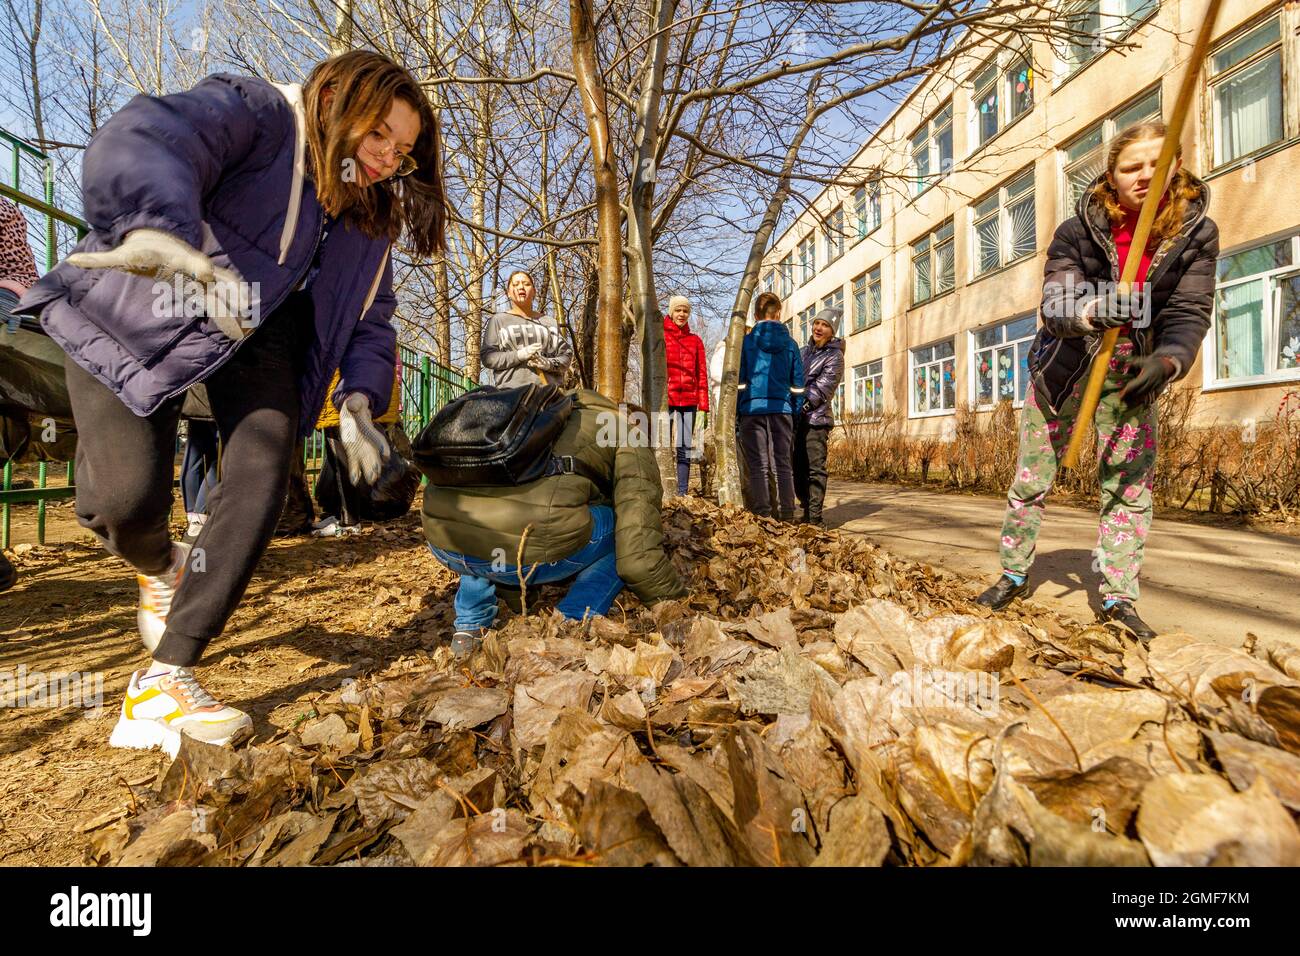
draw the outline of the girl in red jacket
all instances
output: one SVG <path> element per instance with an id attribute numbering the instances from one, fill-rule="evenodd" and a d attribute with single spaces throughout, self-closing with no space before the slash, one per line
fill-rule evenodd
<path id="1" fill-rule="evenodd" d="M 691 304 L 686 297 L 678 295 L 671 298 L 669 315 L 664 319 L 669 413 L 675 434 L 674 445 L 676 453 L 678 495 L 686 494 L 689 481 L 690 461 L 697 457 L 692 442 L 695 412 L 708 412 L 709 402 L 707 361 L 702 340 L 688 328 Z"/>

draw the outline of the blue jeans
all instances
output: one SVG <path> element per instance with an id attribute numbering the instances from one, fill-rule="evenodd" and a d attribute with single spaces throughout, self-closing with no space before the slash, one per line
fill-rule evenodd
<path id="1" fill-rule="evenodd" d="M 214 490 L 218 481 L 217 457 L 218 445 L 218 428 L 213 422 L 189 420 L 188 425 L 188 436 L 182 461 L 180 482 L 184 506 L 187 513 L 207 513 L 207 499 Z"/>
<path id="2" fill-rule="evenodd" d="M 593 523 L 590 542 L 570 557 L 554 562 L 525 566 L 523 573 L 529 585 L 553 583 L 572 579 L 572 585 L 556 608 L 567 618 L 575 620 L 607 613 L 615 598 L 624 589 L 624 582 L 617 576 L 614 537 L 615 520 L 612 509 L 606 506 L 589 507 Z M 496 584 L 518 585 L 519 569 L 515 566 L 501 564 L 430 546 L 431 553 L 443 564 L 461 576 L 454 602 L 456 630 L 472 630 L 491 627 L 497 615 Z"/>
<path id="3" fill-rule="evenodd" d="M 679 495 L 686 495 L 689 483 L 690 462 L 697 457 L 693 445 L 694 418 L 697 406 L 670 406 L 669 411 L 676 457 L 677 489 Z"/>

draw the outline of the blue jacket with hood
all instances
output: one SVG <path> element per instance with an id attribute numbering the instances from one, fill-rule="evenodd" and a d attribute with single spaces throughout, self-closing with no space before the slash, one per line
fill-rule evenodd
<path id="1" fill-rule="evenodd" d="M 740 364 L 737 406 L 737 415 L 742 416 L 773 414 L 798 414 L 802 406 L 804 391 L 804 370 L 800 351 L 785 325 L 777 320 L 758 321 L 744 338 Z"/>

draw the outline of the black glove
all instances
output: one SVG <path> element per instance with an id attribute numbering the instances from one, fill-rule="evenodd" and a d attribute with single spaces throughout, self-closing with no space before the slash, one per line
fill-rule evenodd
<path id="1" fill-rule="evenodd" d="M 1121 389 L 1120 396 L 1126 405 L 1133 406 L 1147 401 L 1156 395 L 1161 387 L 1176 375 L 1176 366 L 1173 360 L 1166 356 L 1153 355 L 1129 360 L 1129 370 L 1137 374 Z"/>
<path id="2" fill-rule="evenodd" d="M 1089 311 L 1088 318 L 1094 328 L 1099 331 L 1110 328 L 1117 328 L 1144 318 L 1145 314 L 1142 289 L 1134 289 L 1126 294 L 1119 291 L 1114 285 L 1109 290 L 1096 298 L 1094 307 Z"/>

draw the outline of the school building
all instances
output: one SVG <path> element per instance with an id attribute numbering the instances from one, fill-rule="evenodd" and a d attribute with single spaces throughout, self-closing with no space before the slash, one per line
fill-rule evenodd
<path id="1" fill-rule="evenodd" d="M 1057 226 L 1074 214 L 1080 192 L 1104 167 L 1107 142 L 1120 128 L 1146 117 L 1169 116 L 1205 7 L 1205 0 L 1072 0 L 1069 5 L 1080 43 L 1003 41 L 941 69 L 915 88 L 845 167 L 843 180 L 866 183 L 858 188 L 827 187 L 780 236 L 764 261 L 759 287 L 780 294 L 793 335 L 804 343 L 812 315 L 827 305 L 843 306 L 846 368 L 840 408 L 861 414 L 902 413 L 912 434 L 944 434 L 961 404 L 988 411 L 1006 397 L 1020 407 L 1028 384 L 1027 353 L 1034 334 L 1047 246 Z M 1214 318 L 1196 365 L 1179 386 L 1199 389 L 1195 424 L 1272 418 L 1285 392 L 1300 383 L 1300 3 L 1225 0 L 1182 138 L 1184 166 L 1207 182 L 1222 242 Z"/>

